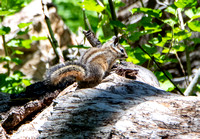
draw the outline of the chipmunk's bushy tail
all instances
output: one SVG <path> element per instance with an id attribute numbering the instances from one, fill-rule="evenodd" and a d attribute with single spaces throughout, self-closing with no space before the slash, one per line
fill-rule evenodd
<path id="1" fill-rule="evenodd" d="M 48 83 L 46 84 L 50 84 L 55 86 L 59 85 L 63 85 L 64 84 L 68 85 L 76 81 L 80 81 L 84 80 L 87 75 L 87 70 L 86 66 L 80 63 L 76 62 L 65 62 L 67 63 L 62 63 L 54 66 L 52 67 L 48 70 L 47 71 L 45 75 L 45 79 Z"/>

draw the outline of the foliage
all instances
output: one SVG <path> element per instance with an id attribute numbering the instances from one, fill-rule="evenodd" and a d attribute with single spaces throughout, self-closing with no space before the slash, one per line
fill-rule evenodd
<path id="1" fill-rule="evenodd" d="M 26 86 L 30 85 L 30 79 L 26 79 L 25 76 L 25 75 L 18 71 L 14 71 L 13 75 L 10 75 L 9 71 L 10 69 L 9 64 L 12 63 L 18 65 L 22 63 L 22 60 L 17 56 L 25 54 L 21 51 L 20 47 L 21 48 L 29 49 L 31 47 L 31 43 L 34 41 L 37 41 L 47 39 L 47 37 L 39 37 L 33 36 L 29 39 L 21 39 L 13 38 L 4 44 L 4 49 L 8 49 L 6 50 L 9 51 L 9 55 L 1 56 L 0 57 L 0 63 L 4 63 L 6 62 L 8 63 L 3 66 L 8 70 L 7 74 L 0 74 L 1 82 L 2 83 L 0 86 L 0 91 L 8 93 L 19 93 L 24 90 Z M 18 35 L 23 35 L 28 33 L 29 29 L 29 25 L 33 24 L 30 22 L 28 23 L 21 23 L 18 25 L 19 29 Z M 0 29 L 0 35 L 4 36 L 10 33 L 10 27 L 2 26 Z"/>
<path id="2" fill-rule="evenodd" d="M 191 37 L 193 32 L 196 31 L 200 32 L 199 28 L 200 24 L 199 20 L 195 20 L 200 17 L 200 8 L 196 8 L 197 2 L 193 0 L 189 0 L 185 1 L 184 0 L 180 0 L 167 7 L 163 12 L 158 9 L 140 8 L 136 8 L 132 9 L 132 14 L 137 12 L 144 13 L 144 15 L 140 21 L 136 24 L 130 24 L 125 27 L 121 28 L 122 34 L 125 34 L 128 39 L 127 40 L 133 43 L 139 40 L 141 36 L 146 35 L 146 34 L 150 35 L 151 40 L 148 40 L 148 44 L 143 44 L 143 48 L 150 53 L 153 58 L 162 65 L 168 62 L 178 62 L 178 52 L 184 52 L 188 47 L 191 51 L 193 49 L 195 43 L 199 42 L 200 39 Z M 138 48 L 134 48 L 132 55 L 128 60 L 137 64 L 142 64 L 146 62 L 152 60 L 145 53 Z M 156 72 L 161 85 L 166 91 L 171 91 L 175 88 L 172 83 L 170 83 L 168 79 L 163 78 L 162 73 Z M 184 29 L 181 28 L 181 24 L 179 20 L 178 9 L 179 7 L 183 13 L 189 17 L 189 20 L 186 21 L 184 25 Z M 176 55 L 176 59 L 169 58 L 168 54 Z M 163 18 L 162 15 L 165 14 L 169 14 L 171 18 Z M 158 52 L 157 48 L 162 48 L 162 52 Z M 165 32 L 161 29 L 165 26 Z M 160 21 L 158 23 L 154 21 Z M 188 44 L 194 44 L 190 46 Z M 165 35 L 161 35 L 161 33 Z M 118 26 L 119 27 L 122 25 Z"/>
<path id="3" fill-rule="evenodd" d="M 0 74 L 0 83 L 1 81 L 0 87 L 0 91 L 2 92 L 11 93 L 9 94 L 17 93 L 21 93 L 19 92 L 25 91 L 25 86 L 26 86 L 30 85 L 30 80 L 24 78 L 25 74 L 24 76 L 23 73 L 18 71 L 16 71 L 12 74 L 14 75 L 8 76 L 5 74 Z"/>
<path id="4" fill-rule="evenodd" d="M 0 8 L 0 16 L 6 16 L 11 15 L 21 10 L 21 8 L 25 7 L 30 1 L 31 3 L 31 0 L 1 0 L 0 3 L 1 7 Z"/>
<path id="5" fill-rule="evenodd" d="M 4 62 L 8 63 L 4 65 L 4 68 L 6 68 L 8 72 L 6 73 L 8 74 L 0 74 L 1 85 L 0 86 L 0 91 L 8 93 L 19 93 L 25 89 L 25 86 L 30 85 L 30 81 L 29 79 L 25 79 L 23 74 L 22 73 L 18 71 L 14 71 L 13 75 L 10 75 L 10 63 L 14 63 L 17 65 L 21 64 L 22 63 L 21 59 L 18 58 L 17 55 L 22 55 L 23 53 L 24 52 L 19 49 L 15 49 L 20 47 L 28 49 L 30 48 L 30 43 L 31 45 L 32 40 L 27 40 L 12 38 L 9 42 L 5 42 L 5 40 L 3 40 L 4 42 L 4 48 L 6 52 L 4 53 L 7 55 L 3 56 L 0 56 L 0 63 L 6 63 Z M 22 23 L 18 25 L 18 26 L 20 30 L 18 33 L 18 35 L 28 34 L 29 28 L 28 26 L 32 23 Z M 1 25 L 0 31 L 0 35 L 5 36 L 10 33 L 10 27 L 2 26 Z"/>
<path id="6" fill-rule="evenodd" d="M 43 39 L 48 39 L 45 37 L 38 37 L 32 36 L 32 38 L 30 39 L 25 39 L 13 38 L 6 42 L 5 37 L 10 34 L 11 29 L 10 27 L 1 25 L 0 28 L 0 35 L 2 36 L 4 49 L 5 53 L 5 56 L 0 56 L 0 63 L 4 63 L 4 68 L 6 68 L 8 73 L 0 74 L 0 83 L 1 81 L 0 87 L 0 91 L 3 92 L 12 94 L 15 93 L 19 93 L 23 91 L 24 91 L 26 86 L 30 85 L 30 79 L 26 79 L 24 74 L 19 71 L 13 71 L 13 74 L 11 74 L 11 70 L 10 64 L 13 63 L 16 65 L 22 64 L 22 60 L 17 56 L 24 54 L 21 48 L 29 49 L 31 47 L 31 43 L 34 41 L 42 40 Z M 2 20 L 7 16 L 11 15 L 17 12 L 29 2 L 31 1 L 29 0 L 15 0 L 11 2 L 10 0 L 4 0 L 6 1 L 1 1 L 1 7 L 0 12 L 2 19 L 1 17 Z M 19 30 L 17 34 L 18 36 L 27 34 L 30 31 L 29 26 L 33 23 L 31 22 L 27 23 L 22 23 L 18 24 Z"/>
<path id="7" fill-rule="evenodd" d="M 154 9 L 142 7 L 138 8 L 134 8 L 131 10 L 132 14 L 139 13 L 143 13 L 142 19 L 136 23 L 126 25 L 121 22 L 117 20 L 112 20 L 112 18 L 109 5 L 107 0 L 102 1 L 102 4 L 100 5 L 94 0 L 86 0 L 81 3 L 80 1 L 76 2 L 67 1 L 61 0 L 54 0 L 60 9 L 59 12 L 64 19 L 65 19 L 66 23 L 73 31 L 77 31 L 78 27 L 82 26 L 84 29 L 83 20 L 83 16 L 80 14 L 83 7 L 86 9 L 86 14 L 88 17 L 91 24 L 93 30 L 100 35 L 100 41 L 104 42 L 110 37 L 114 35 L 113 30 L 114 26 L 118 28 L 119 33 L 121 33 L 123 39 L 121 40 L 122 44 L 127 46 L 126 49 L 129 56 L 130 57 L 126 60 L 141 65 L 145 63 L 149 63 L 147 68 L 152 68 L 157 72 L 155 73 L 159 80 L 161 85 L 168 91 L 172 91 L 174 89 L 174 85 L 170 82 L 156 66 L 151 64 L 152 59 L 146 54 L 138 47 L 132 49 L 132 45 L 138 41 L 139 41 L 142 36 L 148 35 L 150 39 L 149 39 L 147 44 L 143 44 L 142 48 L 146 50 L 160 65 L 164 65 L 165 63 L 174 62 L 178 63 L 178 53 L 186 51 L 186 49 L 193 50 L 196 43 L 200 43 L 200 38 L 192 38 L 192 33 L 196 31 L 200 32 L 200 24 L 199 20 L 200 14 L 200 7 L 196 8 L 197 2 L 196 0 L 179 0 L 170 5 L 164 10 Z M 184 29 L 181 28 L 181 23 L 179 18 L 178 7 L 184 15 L 190 19 L 185 21 L 184 25 Z M 115 10 L 124 5 L 120 0 L 115 0 L 117 1 L 113 1 L 115 6 Z M 70 9 L 74 7 L 78 9 L 76 13 Z M 173 77 L 169 72 L 165 71 L 172 80 Z M 175 55 L 176 58 L 170 58 L 169 55 Z M 74 17 L 77 19 L 70 18 L 68 17 Z M 94 22 L 94 18 L 98 22 Z M 167 14 L 169 16 L 163 16 Z M 92 21 L 91 16 L 93 19 Z"/>
<path id="8" fill-rule="evenodd" d="M 83 13 L 82 9 L 81 0 L 71 1 L 73 0 L 53 0 L 53 1 L 59 8 L 58 7 L 58 12 L 61 16 L 64 21 L 70 29 L 71 30 L 74 32 L 78 31 L 78 28 L 82 26 L 83 28 L 84 26 L 84 22 Z M 96 12 L 88 11 L 86 11 L 87 16 L 89 20 L 92 24 L 91 24 L 93 29 L 96 31 L 97 28 L 96 27 L 98 24 L 98 18 Z M 91 5 L 90 7 L 92 7 Z"/>
<path id="9" fill-rule="evenodd" d="M 52 0 L 58 6 L 58 12 L 69 27 L 73 32 L 77 32 L 79 27 L 87 29 L 90 24 L 92 31 L 99 35 L 99 38 L 102 43 L 114 35 L 114 31 L 113 30 L 117 28 L 117 30 L 122 36 L 121 42 L 126 48 L 129 57 L 127 60 L 139 65 L 146 64 L 149 69 L 154 69 L 155 73 L 159 80 L 162 87 L 169 91 L 173 91 L 174 85 L 169 81 L 155 64 L 153 64 L 152 59 L 156 60 L 161 66 L 167 63 L 179 63 L 181 68 L 182 64 L 179 59 L 178 54 L 184 52 L 194 50 L 196 44 L 200 44 L 200 39 L 192 37 L 192 34 L 197 31 L 200 32 L 200 7 L 197 7 L 197 0 L 179 0 L 170 5 L 164 10 L 147 8 L 143 7 L 137 8 L 133 8 L 131 11 L 133 15 L 137 13 L 143 13 L 141 20 L 133 24 L 124 24 L 124 23 L 114 19 L 110 9 L 111 9 L 108 0 L 97 1 L 93 0 L 78 0 L 74 1 L 68 0 Z M 6 56 L 1 58 L 0 61 L 4 61 L 15 62 L 16 64 L 20 64 L 20 60 L 15 57 L 10 57 L 16 54 L 24 54 L 20 50 L 12 48 L 19 47 L 29 48 L 32 41 L 38 38 L 34 38 L 27 40 L 13 39 L 7 42 L 7 46 L 12 52 L 11 56 Z M 2 9 L 0 9 L 0 15 L 9 15 L 18 11 L 17 7 L 23 7 L 29 0 L 24 3 L 20 0 L 16 0 L 14 5 L 6 6 L 9 0 L 2 2 L 1 0 Z M 141 47 L 149 53 L 147 55 L 140 47 L 134 46 L 145 34 L 150 39 L 145 41 L 148 43 L 143 43 Z M 32 23 L 25 23 L 18 26 L 21 30 L 18 35 L 26 34 L 29 30 L 28 26 Z M 10 28 L 5 26 L 0 28 L 0 35 L 4 35 L 9 34 Z M 120 7 L 125 5 L 119 0 L 114 0 L 115 12 Z M 171 80 L 173 76 L 167 71 L 165 71 Z M 180 17 L 184 17 L 186 16 L 183 23 L 180 21 Z M 171 55 L 176 58 L 169 57 Z M 86 22 L 86 17 L 89 22 Z"/>

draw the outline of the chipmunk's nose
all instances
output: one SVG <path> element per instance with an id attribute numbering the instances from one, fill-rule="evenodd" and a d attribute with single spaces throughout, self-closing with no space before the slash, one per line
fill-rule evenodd
<path id="1" fill-rule="evenodd" d="M 121 55 L 121 58 L 124 59 L 128 58 L 128 55 L 125 53 Z"/>
<path id="2" fill-rule="evenodd" d="M 128 58 L 128 56 L 126 52 L 125 53 L 125 58 Z"/>

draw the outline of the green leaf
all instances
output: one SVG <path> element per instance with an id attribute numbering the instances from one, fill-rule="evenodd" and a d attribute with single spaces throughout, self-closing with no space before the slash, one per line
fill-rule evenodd
<path id="1" fill-rule="evenodd" d="M 22 40 L 21 42 L 21 46 L 27 49 L 29 49 L 31 46 L 32 40 Z"/>
<path id="2" fill-rule="evenodd" d="M 174 4 L 169 6 L 165 9 L 165 11 L 174 15 L 176 15 L 176 12 L 177 8 Z"/>
<path id="3" fill-rule="evenodd" d="M 165 63 L 165 57 L 167 56 L 163 55 L 162 55 L 158 52 L 156 53 L 154 53 L 153 56 L 157 62 L 161 63 Z"/>
<path id="4" fill-rule="evenodd" d="M 192 41 L 196 44 L 200 43 L 200 38 L 193 38 L 189 40 Z"/>
<path id="5" fill-rule="evenodd" d="M 140 32 L 134 32 L 134 34 L 133 32 L 129 38 L 130 40 L 134 42 L 138 40 L 139 40 L 140 36 L 142 36 L 144 34 Z"/>
<path id="6" fill-rule="evenodd" d="M 31 46 L 32 40 L 27 39 L 29 40 L 18 39 L 14 39 L 10 41 L 7 45 L 10 47 L 23 47 L 27 49 L 29 49 Z"/>
<path id="7" fill-rule="evenodd" d="M 142 8 L 133 8 L 132 10 L 132 14 L 134 14 L 136 12 L 141 12 L 149 15 L 149 16 L 158 18 L 162 16 L 162 13 L 160 9 L 155 9 L 140 7 Z"/>
<path id="8" fill-rule="evenodd" d="M 197 8 L 197 10 L 194 6 L 193 8 L 191 8 L 185 11 L 185 13 L 189 18 L 193 20 L 200 17 L 200 7 Z"/>
<path id="9" fill-rule="evenodd" d="M 174 51 L 173 51 L 166 47 L 164 47 L 164 50 L 163 48 L 162 53 L 170 53 L 174 54 Z M 169 52 L 169 50 L 170 50 L 170 51 Z"/>
<path id="10" fill-rule="evenodd" d="M 118 21 L 110 21 L 111 25 L 122 28 L 126 26 L 122 23 L 123 22 Z"/>
<path id="11" fill-rule="evenodd" d="M 187 39 L 190 37 L 191 37 L 192 33 L 190 32 L 187 31 L 189 30 L 182 30 L 178 27 L 174 28 L 173 27 L 174 36 L 173 36 L 175 40 L 179 41 Z M 167 36 L 172 37 L 172 35 L 170 32 L 166 34 L 169 35 Z"/>
<path id="12" fill-rule="evenodd" d="M 150 40 L 149 41 L 150 44 L 157 44 L 161 42 L 162 42 L 162 37 L 159 33 L 158 36 Z"/>
<path id="13" fill-rule="evenodd" d="M 3 92 L 12 94 L 15 93 L 19 93 L 25 90 L 25 86 L 30 85 L 30 80 L 26 79 L 23 77 L 24 75 L 22 72 L 18 71 L 14 71 L 13 75 L 7 76 L 5 75 L 7 74 L 0 74 L 0 83 L 1 81 L 0 87 L 0 91 Z"/>
<path id="14" fill-rule="evenodd" d="M 91 11 L 102 12 L 105 8 L 106 7 L 102 7 L 100 4 L 99 6 L 95 0 L 84 0 L 84 2 L 80 3 L 79 4 L 83 7 L 81 8 L 85 8 L 87 10 Z"/>
<path id="15" fill-rule="evenodd" d="M 145 44 L 141 46 L 143 47 L 142 48 L 148 52 L 149 54 L 153 54 L 153 53 L 157 52 L 157 51 L 156 47 L 146 44 Z"/>
<path id="16" fill-rule="evenodd" d="M 159 43 L 159 39 L 158 38 L 154 38 L 150 40 L 149 43 L 154 44 L 155 44 Z"/>
<path id="17" fill-rule="evenodd" d="M 131 62 L 135 64 L 137 64 L 141 63 L 140 60 L 132 56 L 133 57 L 129 56 L 126 60 L 127 62 Z"/>
<path id="18" fill-rule="evenodd" d="M 161 28 L 151 28 L 147 27 L 147 29 L 146 27 L 144 31 L 141 31 L 141 34 L 151 34 L 159 32 L 163 31 L 162 30 Z"/>
<path id="19" fill-rule="evenodd" d="M 115 8 L 119 8 L 124 6 L 127 5 L 120 0 L 114 0 L 116 1 L 112 1 L 114 2 Z"/>
<path id="20" fill-rule="evenodd" d="M 9 56 L 5 56 L 3 60 L 6 61 L 11 61 L 11 58 Z"/>
<path id="21" fill-rule="evenodd" d="M 172 39 L 171 37 L 165 36 L 167 37 L 162 37 L 162 41 L 156 44 L 156 46 L 163 47 L 166 43 Z"/>
<path id="22" fill-rule="evenodd" d="M 166 19 L 162 21 L 172 27 L 176 24 L 178 23 L 178 19 L 176 18 L 169 18 L 171 19 Z"/>
<path id="23" fill-rule="evenodd" d="M 144 16 L 144 18 L 143 16 L 140 22 L 143 26 L 151 26 L 152 22 L 152 17 L 148 16 L 149 17 Z"/>
<path id="24" fill-rule="evenodd" d="M 32 35 L 31 40 L 37 41 L 42 40 L 44 40 L 49 39 L 45 36 L 43 36 L 35 37 L 37 36 L 33 36 Z"/>
<path id="25" fill-rule="evenodd" d="M 164 82 L 165 80 L 169 80 L 168 79 L 164 74 L 163 72 L 157 71 L 156 70 L 155 74 L 159 81 L 160 82 Z M 170 79 L 172 79 L 172 75 L 167 71 L 165 71 L 165 72 Z"/>
<path id="26" fill-rule="evenodd" d="M 146 62 L 146 61 L 150 59 L 148 55 L 143 52 L 139 53 L 134 53 L 134 57 L 140 62 L 138 63 L 135 64 L 141 65 Z"/>
<path id="27" fill-rule="evenodd" d="M 5 15 L 7 16 L 15 13 L 21 10 L 21 8 L 28 4 L 28 3 L 32 1 L 30 0 L 2 0 L 0 1 L 1 5 L 0 11 L 3 11 L 3 15 L 5 16 Z M 6 15 L 4 12 L 4 11 L 6 11 Z"/>
<path id="28" fill-rule="evenodd" d="M 0 16 L 6 16 L 14 13 L 16 11 L 12 10 L 6 11 L 1 11 L 0 9 Z"/>
<path id="29" fill-rule="evenodd" d="M 25 53 L 19 50 L 15 50 L 14 53 L 20 55 L 24 54 Z"/>
<path id="30" fill-rule="evenodd" d="M 26 86 L 32 85 L 31 84 L 30 80 L 26 79 L 22 79 L 22 83 Z"/>
<path id="31" fill-rule="evenodd" d="M 22 23 L 18 24 L 18 27 L 22 29 L 23 28 L 27 27 L 33 23 L 31 22 L 27 22 L 29 23 Z"/>
<path id="32" fill-rule="evenodd" d="M 160 82 L 160 84 L 161 88 L 165 90 L 166 91 L 170 91 L 174 90 L 175 86 L 168 80 L 167 80 L 163 82 Z"/>
<path id="33" fill-rule="evenodd" d="M 20 40 L 12 39 L 11 41 L 7 43 L 7 46 L 12 47 L 18 47 L 20 43 Z"/>
<path id="34" fill-rule="evenodd" d="M 20 30 L 17 34 L 19 35 L 23 35 L 28 33 L 30 31 L 28 26 L 24 31 Z"/>
<path id="35" fill-rule="evenodd" d="M 0 27 L 0 35 L 5 35 L 9 33 L 11 29 L 10 28 L 10 27 L 9 27 L 4 26 Z"/>
<path id="36" fill-rule="evenodd" d="M 200 32 L 200 21 L 196 20 L 191 22 L 190 23 L 189 21 L 188 26 L 191 30 Z"/>
<path id="37" fill-rule="evenodd" d="M 147 31 L 151 31 L 149 30 L 156 32 L 162 31 L 161 30 L 161 26 L 155 23 L 151 24 L 147 25 L 149 26 L 144 26 L 144 29 Z"/>
<path id="38" fill-rule="evenodd" d="M 127 27 L 127 31 L 136 31 L 138 26 L 140 25 L 137 24 L 128 24 Z"/>
<path id="39" fill-rule="evenodd" d="M 128 58 L 126 60 L 127 62 L 131 62 L 135 64 L 137 64 L 141 62 L 139 60 L 135 58 L 134 54 L 133 50 L 134 51 L 130 46 L 129 47 L 125 47 L 126 51 L 128 55 Z"/>
<path id="40" fill-rule="evenodd" d="M 128 55 L 128 59 L 127 57 L 126 61 L 131 62 L 133 62 L 135 64 L 139 64 L 140 65 L 147 61 L 147 59 L 148 59 L 150 58 L 148 56 L 148 55 L 144 53 L 141 49 L 137 47 L 138 48 L 133 49 L 130 47 L 125 47 L 126 51 Z M 149 58 L 147 58 L 145 57 L 148 57 Z"/>
<path id="41" fill-rule="evenodd" d="M 21 64 L 22 62 L 22 60 L 16 57 L 17 58 L 12 58 L 12 62 L 13 62 L 17 65 Z"/>
<path id="42" fill-rule="evenodd" d="M 182 44 L 178 44 L 180 45 L 176 45 L 174 46 L 170 49 L 166 47 L 164 47 L 164 50 L 163 48 L 162 53 L 168 53 L 175 54 L 177 52 L 183 52 L 185 50 L 186 46 Z M 169 52 L 169 50 L 170 50 L 170 51 Z"/>
<path id="43" fill-rule="evenodd" d="M 176 45 L 171 48 L 177 51 L 175 52 L 183 52 L 185 50 L 186 46 L 187 45 Z"/>
<path id="44" fill-rule="evenodd" d="M 173 3 L 179 8 L 192 7 L 197 5 L 197 0 L 178 0 L 178 1 Z"/>

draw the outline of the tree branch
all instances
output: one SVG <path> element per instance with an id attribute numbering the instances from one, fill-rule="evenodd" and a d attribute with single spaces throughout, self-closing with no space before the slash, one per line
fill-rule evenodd
<path id="1" fill-rule="evenodd" d="M 118 20 L 116 19 L 116 15 L 114 7 L 112 0 L 108 0 L 111 12 L 113 22 L 114 21 Z M 118 28 L 116 27 L 114 27 L 114 31 L 116 38 L 118 35 Z"/>
<path id="2" fill-rule="evenodd" d="M 186 52 L 186 57 L 187 69 L 188 75 L 191 75 L 191 66 L 189 54 L 189 49 L 187 45 L 186 44 L 185 54 Z M 180 26 L 181 30 L 185 30 L 185 28 L 183 18 L 181 11 L 180 7 L 179 9 L 178 7 L 177 11 L 180 24 Z"/>
<path id="3" fill-rule="evenodd" d="M 86 31 L 88 29 L 92 31 L 92 29 L 89 21 L 87 17 L 85 12 L 85 8 L 82 8 L 84 21 Z M 81 1 L 84 2 L 84 0 Z"/>
<path id="4" fill-rule="evenodd" d="M 55 39 L 53 31 L 51 27 L 51 23 L 50 21 L 48 12 L 47 7 L 45 2 L 44 1 L 46 0 L 41 0 L 42 4 L 42 8 L 45 16 L 45 21 L 47 25 L 47 27 L 49 31 L 50 35 L 49 39 L 52 46 L 56 55 L 57 59 L 58 59 L 60 60 L 58 61 L 63 63 L 64 62 L 64 58 L 59 46 L 57 40 Z"/>
<path id="5" fill-rule="evenodd" d="M 3 46 L 5 54 L 5 56 L 9 56 L 7 48 L 7 45 L 5 39 L 5 35 L 2 35 Z M 6 64 L 7 72 L 8 77 L 10 74 L 10 62 L 9 61 L 5 62 L 8 64 Z M 3 18 L 5 17 L 1 17 L 2 22 L 3 20 Z"/>
<path id="6" fill-rule="evenodd" d="M 142 51 L 146 53 L 153 61 L 157 66 L 163 73 L 168 79 L 175 87 L 176 90 L 182 95 L 184 95 L 182 92 L 177 86 L 169 77 L 165 72 L 159 65 L 155 60 L 154 57 L 153 57 L 145 50 L 139 45 L 138 45 Z"/>
<path id="7" fill-rule="evenodd" d="M 83 33 L 92 46 L 92 47 L 96 47 L 100 48 L 102 46 L 101 42 L 97 39 L 95 35 L 92 31 L 88 30 L 89 31 L 83 31 Z"/>
<path id="8" fill-rule="evenodd" d="M 185 96 L 188 96 L 193 95 L 193 92 L 198 82 L 200 82 L 200 68 L 199 68 L 196 74 L 195 75 L 195 76 L 187 88 L 184 93 Z"/>

